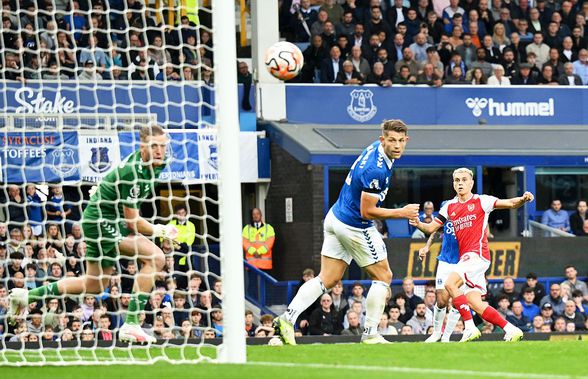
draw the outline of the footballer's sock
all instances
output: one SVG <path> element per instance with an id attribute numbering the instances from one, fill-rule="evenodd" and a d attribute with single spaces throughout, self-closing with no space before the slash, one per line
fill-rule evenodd
<path id="1" fill-rule="evenodd" d="M 301 313 L 309 307 L 321 295 L 327 291 L 319 276 L 316 277 L 303 284 L 283 315 L 288 322 L 294 324 Z"/>
<path id="2" fill-rule="evenodd" d="M 442 330 L 443 322 L 445 318 L 446 314 L 446 307 L 442 308 L 438 308 L 437 303 L 434 307 L 433 314 L 434 312 L 433 319 L 433 326 L 434 328 L 433 333 L 436 333 L 441 334 Z"/>
<path id="3" fill-rule="evenodd" d="M 139 314 L 144 310 L 150 296 L 149 294 L 141 293 L 137 294 L 133 294 L 132 293 L 124 323 L 138 325 L 140 322 L 139 318 Z"/>
<path id="4" fill-rule="evenodd" d="M 372 284 L 368 292 L 366 299 L 366 315 L 363 335 L 373 335 L 377 334 L 377 328 L 384 310 L 387 295 L 391 289 L 387 283 L 380 281 L 372 281 Z"/>
<path id="5" fill-rule="evenodd" d="M 465 328 L 470 329 L 475 327 L 470 309 L 466 296 L 463 294 L 453 299 L 453 304 L 459 312 L 464 322 Z"/>
<path id="6" fill-rule="evenodd" d="M 59 296 L 60 294 L 58 288 L 57 281 L 44 286 L 38 287 L 29 291 L 28 294 L 28 302 L 29 304 L 43 299 L 47 296 Z"/>
<path id="7" fill-rule="evenodd" d="M 484 311 L 481 316 L 483 319 L 505 330 L 505 326 L 509 323 L 493 308 L 494 307 L 488 306 Z"/>
<path id="8" fill-rule="evenodd" d="M 443 332 L 442 340 L 445 339 L 449 339 L 455 328 L 455 327 L 461 316 L 459 312 L 456 308 L 452 307 L 447 318 L 447 320 L 444 331 Z"/>

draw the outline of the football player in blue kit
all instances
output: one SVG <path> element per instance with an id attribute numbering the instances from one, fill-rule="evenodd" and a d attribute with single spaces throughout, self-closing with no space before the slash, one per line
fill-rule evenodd
<path id="1" fill-rule="evenodd" d="M 294 325 L 299 315 L 319 297 L 333 287 L 341 279 L 352 260 L 362 267 L 373 280 L 366 299 L 366 315 L 362 342 L 368 344 L 389 343 L 376 332 L 387 298 L 390 294 L 390 285 L 392 278 L 392 272 L 388 263 L 386 247 L 383 240 L 374 225 L 373 219 L 403 218 L 418 221 L 419 204 L 409 204 L 402 208 L 392 209 L 380 207 L 389 189 L 393 163 L 402 156 L 408 140 L 406 124 L 399 120 L 385 120 L 381 126 L 382 133 L 379 139 L 366 148 L 353 164 L 342 188 L 338 199 L 326 216 L 324 222 L 324 238 L 321 255 L 321 270 L 319 275 L 303 284 L 285 312 L 274 320 L 274 326 L 285 344 L 296 344 L 294 336 Z"/>
<path id="2" fill-rule="evenodd" d="M 447 313 L 447 309 L 449 304 L 449 292 L 444 288 L 446 280 L 450 273 L 454 271 L 454 265 L 458 263 L 459 259 L 459 249 L 452 222 L 448 220 L 443 227 L 442 244 L 440 251 L 437 257 L 438 262 L 435 281 L 436 295 L 436 303 L 433 314 L 433 324 L 434 330 L 432 334 L 425 342 L 429 343 L 441 341 L 442 342 L 448 342 L 457 322 L 460 318 L 460 312 L 453 308 L 449 312 L 446 325 L 444 330 L 442 330 L 443 322 Z M 425 246 L 419 250 L 419 258 L 423 260 L 430 249 L 437 232 L 430 235 Z"/>

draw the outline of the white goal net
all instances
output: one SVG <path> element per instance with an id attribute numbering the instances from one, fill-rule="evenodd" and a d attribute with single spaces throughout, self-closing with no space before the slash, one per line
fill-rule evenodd
<path id="1" fill-rule="evenodd" d="M 234 15 L 233 1 L 164 0 L 5 1 L 2 12 L 0 124 L 0 357 L 0 366 L 47 365 L 148 364 L 162 360 L 174 363 L 209 361 L 244 362 L 245 356 L 243 317 L 244 305 L 240 226 L 241 220 L 236 69 L 234 21 L 225 14 Z M 154 125 L 164 129 L 163 141 L 159 138 Z"/>

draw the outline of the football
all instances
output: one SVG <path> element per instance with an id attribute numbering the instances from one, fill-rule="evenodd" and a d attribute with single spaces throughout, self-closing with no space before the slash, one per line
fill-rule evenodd
<path id="1" fill-rule="evenodd" d="M 274 336 L 268 341 L 268 345 L 273 346 L 283 346 L 283 343 L 280 337 Z"/>
<path id="2" fill-rule="evenodd" d="M 282 41 L 274 44 L 267 49 L 265 55 L 265 64 L 268 71 L 276 78 L 282 80 L 290 80 L 294 78 L 298 75 L 302 68 L 304 61 L 302 53 L 297 46 L 289 42 Z"/>

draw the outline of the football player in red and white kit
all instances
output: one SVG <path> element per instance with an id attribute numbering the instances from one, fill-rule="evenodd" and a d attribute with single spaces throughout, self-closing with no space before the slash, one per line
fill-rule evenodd
<path id="1" fill-rule="evenodd" d="M 482 300 L 482 296 L 486 294 L 485 273 L 490 265 L 490 257 L 487 238 L 488 216 L 495 209 L 516 209 L 528 202 L 533 201 L 534 197 L 530 192 L 525 192 L 523 196 L 509 199 L 499 199 L 493 196 L 472 194 L 472 190 L 474 183 L 472 171 L 466 168 L 459 168 L 453 172 L 453 185 L 458 197 L 446 202 L 433 222 L 426 224 L 419 221 L 411 223 L 427 234 L 433 233 L 438 229 L 448 220 L 452 221 L 458 243 L 460 259 L 455 268 L 455 272 L 451 273 L 446 281 L 445 286 L 453 300 L 454 307 L 459 310 L 465 325 L 465 328 L 461 342 L 465 342 L 477 339 L 482 335 L 473 322 L 470 307 L 485 320 L 503 329 L 506 333 L 504 339 L 508 341 L 517 341 L 523 338 L 523 332 L 518 328 L 505 320 L 497 311 Z"/>

